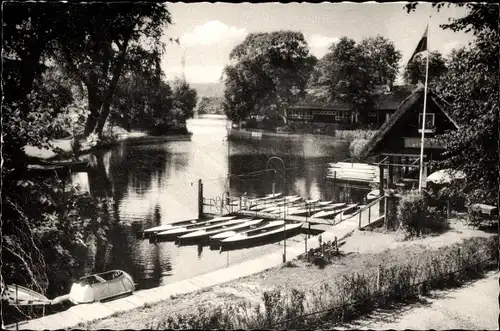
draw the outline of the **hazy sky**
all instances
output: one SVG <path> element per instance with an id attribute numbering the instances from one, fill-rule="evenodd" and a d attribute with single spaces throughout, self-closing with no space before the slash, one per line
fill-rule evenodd
<path id="1" fill-rule="evenodd" d="M 415 12 L 407 14 L 403 3 L 324 3 L 319 4 L 295 3 L 290 4 L 270 3 L 254 4 L 244 3 L 240 4 L 220 3 L 166 3 L 173 17 L 174 24 L 164 30 L 169 37 L 180 38 L 181 45 L 168 44 L 162 63 L 168 79 L 181 75 L 181 58 L 185 51 L 185 75 L 188 82 L 195 83 L 218 82 L 223 68 L 229 62 L 229 54 L 233 47 L 242 42 L 247 34 L 254 32 L 268 32 L 280 30 L 302 31 L 315 57 L 322 57 L 327 51 L 329 46 L 343 36 L 359 41 L 365 38 L 379 34 L 391 40 L 403 55 L 400 67 L 407 62 L 423 34 L 430 15 L 432 14 L 430 29 L 430 49 L 439 51 L 446 55 L 451 49 L 467 44 L 472 38 L 471 34 L 457 33 L 447 30 L 442 30 L 439 25 L 447 22 L 449 17 L 462 17 L 466 13 L 466 9 L 454 7 L 445 8 L 438 12 L 430 9 L 430 4 L 421 3 Z"/>

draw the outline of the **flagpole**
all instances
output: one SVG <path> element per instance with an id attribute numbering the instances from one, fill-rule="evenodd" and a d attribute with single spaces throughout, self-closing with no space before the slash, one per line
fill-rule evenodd
<path id="1" fill-rule="evenodd" d="M 420 163 L 419 189 L 419 193 L 423 192 L 422 191 L 422 185 L 424 165 L 424 148 L 425 130 L 425 126 L 427 99 L 428 75 L 429 66 L 430 48 L 429 38 L 430 32 L 430 16 L 429 20 L 427 32 L 427 48 L 426 71 L 425 77 L 424 94 L 424 103 L 423 108 L 422 125 L 421 140 Z"/>

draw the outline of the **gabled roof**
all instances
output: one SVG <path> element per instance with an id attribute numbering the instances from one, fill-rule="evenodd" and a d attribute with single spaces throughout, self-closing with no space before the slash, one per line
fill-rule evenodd
<path id="1" fill-rule="evenodd" d="M 456 120 L 450 115 L 449 110 L 451 106 L 447 101 L 440 97 L 436 95 L 431 95 L 432 99 L 441 110 L 454 125 L 457 129 L 461 129 L 460 128 Z"/>
<path id="2" fill-rule="evenodd" d="M 386 93 L 379 95 L 375 103 L 376 108 L 379 109 L 396 110 L 399 106 L 407 97 L 411 95 L 413 89 L 412 86 L 406 85 L 401 85 L 399 86 L 394 86 L 390 93 Z"/>
<path id="3" fill-rule="evenodd" d="M 371 155 L 373 150 L 377 147 L 386 135 L 394 126 L 405 113 L 416 103 L 420 100 L 424 92 L 424 86 L 419 86 L 413 91 L 411 95 L 406 98 L 400 105 L 396 112 L 391 116 L 387 122 L 385 122 L 379 130 L 372 138 L 368 143 L 363 149 L 360 154 L 360 158 L 365 158 Z M 443 113 L 447 116 L 457 129 L 459 128 L 455 120 L 450 117 L 449 112 L 445 109 L 444 104 L 441 98 L 437 97 L 433 92 L 428 89 L 427 95 L 430 97 Z"/>

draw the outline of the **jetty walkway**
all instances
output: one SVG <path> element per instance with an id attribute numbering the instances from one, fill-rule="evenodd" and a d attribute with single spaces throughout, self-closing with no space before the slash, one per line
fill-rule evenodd
<path id="1" fill-rule="evenodd" d="M 114 314 L 126 312 L 144 306 L 167 300 L 172 296 L 194 292 L 209 287 L 254 274 L 282 264 L 282 250 L 280 249 L 275 252 L 225 268 L 174 283 L 150 289 L 136 291 L 132 295 L 107 302 L 100 302 L 76 305 L 63 312 L 16 324 L 7 325 L 4 329 L 11 330 L 40 330 L 71 329 L 82 323 L 89 323 L 101 319 L 109 317 Z M 357 229 L 369 225 L 370 218 L 374 222 L 384 217 L 378 214 L 378 201 L 368 208 L 348 219 L 344 220 L 321 234 L 323 242 L 343 239 Z M 314 249 L 319 247 L 318 234 L 298 243 L 287 246 L 286 252 L 289 261 L 305 252 L 305 240 L 307 240 L 307 249 Z"/>

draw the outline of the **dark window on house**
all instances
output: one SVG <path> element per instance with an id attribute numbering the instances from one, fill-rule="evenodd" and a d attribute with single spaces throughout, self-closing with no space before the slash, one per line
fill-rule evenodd
<path id="1" fill-rule="evenodd" d="M 435 114 L 433 113 L 426 113 L 425 130 L 424 132 L 427 133 L 434 133 L 435 131 Z M 418 132 L 422 133 L 422 123 L 423 113 L 420 113 L 419 116 L 419 125 Z"/>
<path id="2" fill-rule="evenodd" d="M 428 129 L 434 128 L 435 124 L 435 114 L 433 113 L 426 113 L 426 115 L 425 128 Z M 419 116 L 419 127 L 422 127 L 422 123 L 423 113 L 420 113 Z"/>
<path id="3" fill-rule="evenodd" d="M 343 111 L 337 111 L 335 115 L 335 119 L 338 120 L 342 120 L 346 119 L 345 115 Z"/>

